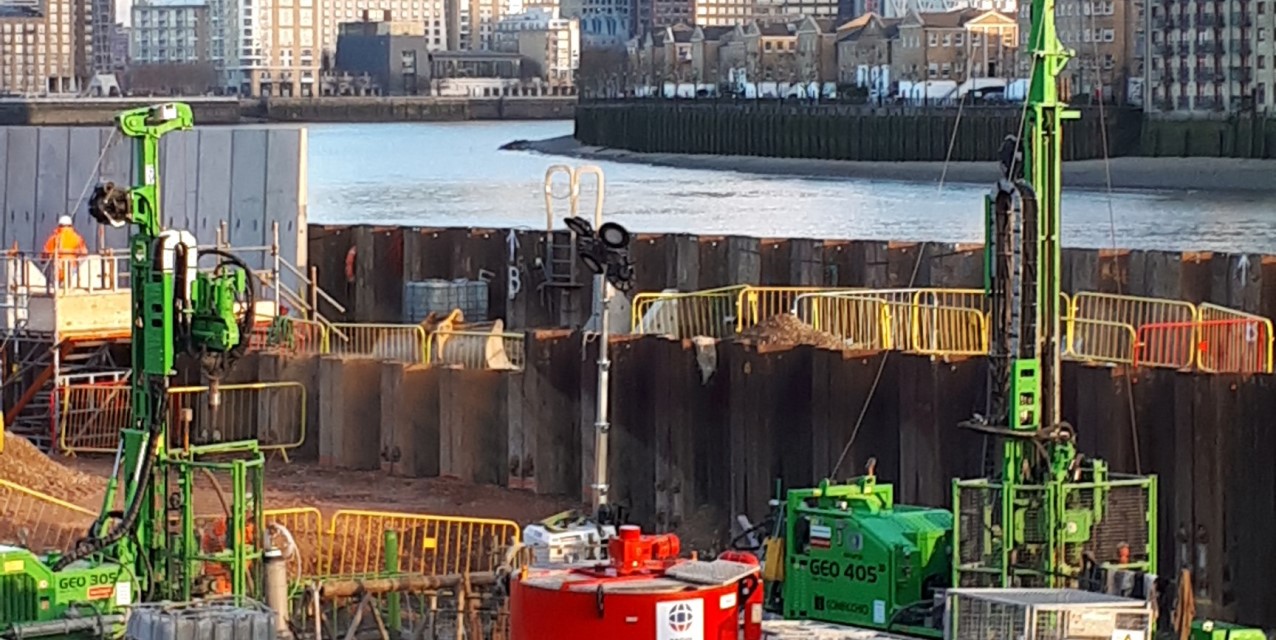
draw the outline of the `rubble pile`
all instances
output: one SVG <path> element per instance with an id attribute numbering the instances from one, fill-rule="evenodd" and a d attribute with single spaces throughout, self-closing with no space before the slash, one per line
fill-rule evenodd
<path id="1" fill-rule="evenodd" d="M 740 334 L 740 339 L 759 345 L 774 345 L 778 346 L 807 345 L 823 348 L 841 350 L 847 348 L 845 341 L 831 334 L 817 330 L 800 320 L 791 313 L 783 313 L 769 318 L 761 323 L 746 330 Z"/>
<path id="2" fill-rule="evenodd" d="M 5 433 L 3 451 L 0 451 L 0 480 L 6 480 L 30 490 L 46 494 L 59 499 L 73 502 L 88 495 L 101 495 L 105 488 L 105 481 L 101 478 L 68 468 L 45 454 L 23 437 Z"/>

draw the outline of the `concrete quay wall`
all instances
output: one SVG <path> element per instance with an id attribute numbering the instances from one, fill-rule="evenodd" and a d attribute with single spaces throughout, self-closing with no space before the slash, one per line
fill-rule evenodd
<path id="1" fill-rule="evenodd" d="M 65 126 L 109 126 L 120 111 L 173 100 L 179 100 L 191 105 L 195 120 L 199 125 L 234 124 L 240 122 L 240 103 L 236 98 L 189 97 L 176 98 L 159 96 L 149 97 L 113 98 L 39 99 L 0 99 L 0 125 Z"/>
<path id="2" fill-rule="evenodd" d="M 308 231 L 310 264 L 318 266 L 320 285 L 348 309 L 347 320 L 365 322 L 400 322 L 404 281 L 489 277 L 489 317 L 504 319 L 510 328 L 580 327 L 588 319 L 593 299 L 591 279 L 585 278 L 579 289 L 538 289 L 544 278 L 536 260 L 543 258 L 546 233 L 528 230 L 311 225 Z M 983 247 L 973 244 L 925 243 L 677 234 L 636 234 L 631 252 L 636 264 L 635 292 L 675 289 L 686 291 L 741 284 L 858 287 L 925 287 L 978 288 L 983 286 Z M 1067 292 L 1090 291 L 1208 302 L 1276 318 L 1276 255 L 1081 249 L 1064 249 L 1062 289 Z M 345 262 L 350 247 L 356 247 L 356 281 L 346 281 Z"/>
<path id="3" fill-rule="evenodd" d="M 456 98 L 412 97 L 329 97 L 325 98 L 274 98 L 257 102 L 244 102 L 243 117 L 280 122 L 427 122 L 436 121 L 572 119 L 576 103 L 575 97 Z"/>
<path id="4" fill-rule="evenodd" d="M 955 426 L 983 408 L 985 366 L 982 358 L 946 362 L 905 354 L 851 354 L 808 347 L 763 350 L 733 341 L 702 346 L 662 338 L 625 336 L 613 341 L 611 476 L 613 501 L 627 508 L 633 520 L 658 531 L 676 530 L 694 545 L 722 544 L 734 514 L 764 517 L 778 477 L 786 487 L 807 486 L 831 474 L 841 478 L 860 473 L 869 457 L 875 457 L 881 481 L 896 483 L 900 502 L 949 507 L 952 478 L 981 475 L 984 440 Z M 577 331 L 547 330 L 527 333 L 527 366 L 519 372 L 424 368 L 357 358 L 259 356 L 258 372 L 303 382 L 309 388 L 307 443 L 293 456 L 337 468 L 372 470 L 405 477 L 449 476 L 468 481 L 588 500 L 592 468 L 596 342 L 585 343 Z M 1271 376 L 1205 376 L 1162 370 L 1126 370 L 1065 363 L 1064 418 L 1077 427 L 1081 452 L 1106 459 L 1115 472 L 1158 474 L 1159 485 L 1157 528 L 1161 571 L 1171 574 L 1183 558 L 1193 565 L 1201 614 L 1270 627 L 1276 626 L 1276 594 L 1268 586 L 1276 565 L 1268 534 L 1276 525 L 1276 466 L 1243 462 L 1276 447 L 1270 416 L 1276 409 Z M 832 469 L 845 447 L 846 462 Z"/>

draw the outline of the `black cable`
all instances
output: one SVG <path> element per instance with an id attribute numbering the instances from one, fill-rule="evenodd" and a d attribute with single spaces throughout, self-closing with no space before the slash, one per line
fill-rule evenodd
<path id="1" fill-rule="evenodd" d="M 72 551 L 61 558 L 50 568 L 55 572 L 61 571 L 74 562 L 99 552 L 117 543 L 134 530 L 141 510 L 141 506 L 146 502 L 154 463 L 159 454 L 164 422 L 164 414 L 167 410 L 167 392 L 162 382 L 153 382 L 151 392 L 156 401 L 151 416 L 149 450 L 142 460 L 142 467 L 139 474 L 140 484 L 121 521 L 104 537 L 88 536 L 78 541 Z"/>

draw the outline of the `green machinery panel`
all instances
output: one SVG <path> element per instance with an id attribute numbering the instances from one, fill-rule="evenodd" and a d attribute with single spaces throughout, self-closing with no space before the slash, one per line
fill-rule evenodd
<path id="1" fill-rule="evenodd" d="M 1190 640 L 1267 640 L 1267 636 L 1262 630 L 1209 620 L 1197 620 L 1192 623 L 1191 631 L 1189 636 Z"/>
<path id="2" fill-rule="evenodd" d="M 81 561 L 55 574 L 49 567 L 54 557 L 39 557 L 29 550 L 0 544 L 0 629 L 6 627 L 6 622 L 25 621 L 29 622 L 57 620 L 72 615 L 93 615 L 114 613 L 133 603 L 139 585 L 130 571 L 118 564 Z"/>
<path id="3" fill-rule="evenodd" d="M 876 483 L 874 476 L 862 476 L 845 485 L 830 485 L 826 479 L 818 488 L 788 491 L 784 505 L 785 561 L 782 591 L 785 618 L 805 619 L 882 629 L 909 630 L 908 613 L 914 605 L 930 605 L 935 589 L 945 587 L 949 582 L 953 519 L 950 512 L 940 509 L 895 505 L 892 485 Z M 920 635 L 937 634 L 919 624 L 911 630 Z"/>

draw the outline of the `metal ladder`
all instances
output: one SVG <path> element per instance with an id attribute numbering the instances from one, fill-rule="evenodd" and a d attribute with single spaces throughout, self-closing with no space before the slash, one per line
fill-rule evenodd
<path id="1" fill-rule="evenodd" d="M 595 178 L 595 205 L 592 223 L 595 228 L 601 225 L 603 204 L 605 193 L 605 183 L 602 171 L 598 167 L 586 165 L 574 169 L 566 165 L 551 165 L 546 172 L 544 180 L 544 199 L 547 217 L 543 262 L 545 281 L 543 286 L 569 289 L 582 287 L 582 283 L 579 277 L 580 264 L 577 252 L 577 241 L 575 233 L 570 231 L 555 231 L 555 223 L 559 217 L 576 217 L 580 215 L 581 176 L 592 174 Z M 567 193 L 561 196 L 554 191 L 555 175 L 560 173 L 566 175 Z M 568 207 L 564 216 L 556 215 L 554 202 L 558 200 L 566 200 Z"/>

